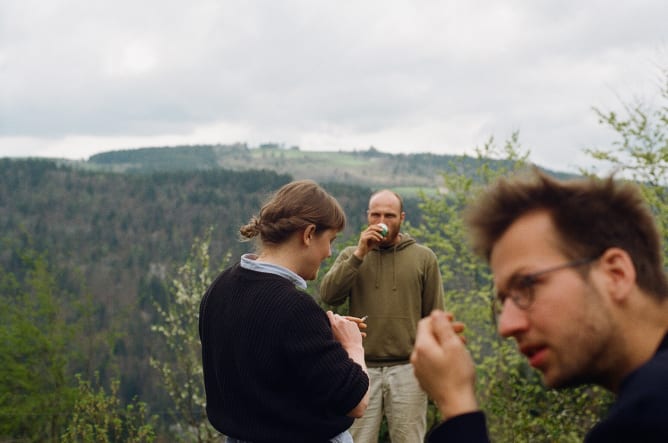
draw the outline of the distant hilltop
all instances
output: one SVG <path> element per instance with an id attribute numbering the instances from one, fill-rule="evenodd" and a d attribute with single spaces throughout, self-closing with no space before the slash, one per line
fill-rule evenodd
<path id="1" fill-rule="evenodd" d="M 138 173 L 207 170 L 219 168 L 238 171 L 259 170 L 271 170 L 281 174 L 288 174 L 296 179 L 310 178 L 322 183 L 336 182 L 366 186 L 371 188 L 388 187 L 403 189 L 416 189 L 433 190 L 443 186 L 443 172 L 457 172 L 471 176 L 483 160 L 465 155 L 441 155 L 428 153 L 400 154 L 384 153 L 373 147 L 359 151 L 303 151 L 297 146 L 286 147 L 280 144 L 272 143 L 263 144 L 256 148 L 250 148 L 245 142 L 228 145 L 191 145 L 168 147 L 150 147 L 104 152 L 92 156 L 80 166 L 100 170 L 129 173 Z M 485 159 L 493 165 L 507 166 L 508 161 Z M 570 174 L 547 171 L 554 175 L 565 176 Z"/>

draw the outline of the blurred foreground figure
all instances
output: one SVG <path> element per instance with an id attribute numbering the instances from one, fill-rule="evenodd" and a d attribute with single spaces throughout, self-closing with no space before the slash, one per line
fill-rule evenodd
<path id="1" fill-rule="evenodd" d="M 606 417 L 587 433 L 586 442 L 668 442 L 668 283 L 663 263 L 661 239 L 652 215 L 638 188 L 627 182 L 596 178 L 561 182 L 535 171 L 532 178 L 501 179 L 473 204 L 466 213 L 474 249 L 487 260 L 493 273 L 496 289 L 495 306 L 499 333 L 505 337 L 512 337 L 531 366 L 540 371 L 546 386 L 556 388 L 592 383 L 600 385 L 616 394 L 616 401 Z M 485 419 L 476 402 L 474 364 L 458 333 L 462 329 L 449 314 L 436 310 L 419 324 L 415 347 L 411 359 L 420 383 L 437 404 L 444 420 L 428 436 L 428 442 L 489 442 Z"/>

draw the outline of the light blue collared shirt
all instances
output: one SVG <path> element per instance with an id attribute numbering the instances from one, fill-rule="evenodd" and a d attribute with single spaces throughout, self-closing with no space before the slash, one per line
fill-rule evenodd
<path id="1" fill-rule="evenodd" d="M 241 267 L 249 270 L 277 275 L 287 279 L 300 288 L 304 290 L 307 288 L 307 283 L 301 276 L 286 268 L 281 266 L 269 263 L 257 261 L 257 255 L 255 254 L 250 253 L 242 255 L 240 262 Z"/>

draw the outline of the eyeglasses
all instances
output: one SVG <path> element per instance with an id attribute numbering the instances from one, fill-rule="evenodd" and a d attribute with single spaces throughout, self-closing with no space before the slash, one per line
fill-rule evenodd
<path id="1" fill-rule="evenodd" d="M 535 298 L 535 292 L 534 287 L 541 276 L 556 271 L 585 265 L 597 260 L 598 257 L 590 258 L 578 259 L 539 271 L 529 274 L 519 274 L 512 277 L 508 285 L 507 291 L 498 291 L 492 302 L 492 309 L 495 320 L 501 313 L 506 300 L 509 299 L 520 309 L 525 310 L 529 309 Z"/>

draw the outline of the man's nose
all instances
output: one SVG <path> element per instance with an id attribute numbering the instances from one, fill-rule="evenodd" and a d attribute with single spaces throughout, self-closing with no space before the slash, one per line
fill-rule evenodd
<path id="1" fill-rule="evenodd" d="M 515 335 L 528 329 L 529 323 L 526 310 L 521 309 L 509 298 L 505 300 L 500 313 L 497 319 L 497 328 L 500 335 L 507 338 Z"/>

